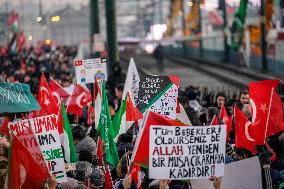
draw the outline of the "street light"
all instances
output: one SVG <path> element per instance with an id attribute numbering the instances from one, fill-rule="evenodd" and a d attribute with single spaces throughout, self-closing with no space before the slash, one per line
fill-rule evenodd
<path id="1" fill-rule="evenodd" d="M 52 16 L 51 19 L 52 22 L 59 22 L 60 20 L 60 16 Z"/>
<path id="2" fill-rule="evenodd" d="M 36 20 L 37 22 L 41 22 L 42 18 L 41 16 L 38 16 Z"/>

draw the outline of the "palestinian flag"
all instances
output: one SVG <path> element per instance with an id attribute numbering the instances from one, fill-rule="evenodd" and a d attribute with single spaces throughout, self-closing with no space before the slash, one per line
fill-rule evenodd
<path id="1" fill-rule="evenodd" d="M 135 63 L 133 58 L 131 58 L 130 61 L 128 68 L 127 74 L 123 91 L 122 99 L 124 99 L 127 95 L 129 92 L 131 97 L 133 102 L 134 102 L 135 106 L 137 105 L 138 95 L 140 79 Z"/>
<path id="2" fill-rule="evenodd" d="M 143 126 L 141 130 L 139 131 L 137 140 L 136 141 L 133 152 L 131 160 L 132 165 L 133 164 L 137 164 L 143 167 L 148 167 L 149 165 L 149 146 L 150 126 L 152 125 L 156 125 L 177 126 L 185 126 L 184 124 L 180 122 L 158 114 L 153 112 L 149 111 L 144 118 Z"/>
<path id="3" fill-rule="evenodd" d="M 179 85 L 180 79 L 176 76 L 151 76 L 147 75 L 147 76 L 142 77 L 140 81 L 140 85 L 138 94 L 139 98 L 137 104 L 138 109 L 144 114 L 147 110 L 155 112 L 161 115 L 166 116 L 172 119 L 176 119 L 176 112 L 178 92 Z"/>
<path id="4" fill-rule="evenodd" d="M 115 116 L 113 120 L 113 126 L 114 132 L 115 140 L 116 142 L 119 136 L 120 135 L 127 132 L 127 131 L 137 119 L 136 113 L 136 109 L 132 100 L 129 93 L 128 93 L 124 100 L 123 101 L 121 106 L 119 110 Z"/>
<path id="5" fill-rule="evenodd" d="M 7 23 L 11 28 L 12 31 L 16 33 L 17 31 L 18 33 L 19 27 L 19 17 L 18 13 L 14 12 L 16 11 L 11 11 L 11 13 L 10 13 L 8 18 Z"/>
<path id="6" fill-rule="evenodd" d="M 79 160 L 78 159 L 76 152 L 74 143 L 71 129 L 67 115 L 64 105 L 64 104 L 62 101 L 61 108 L 59 111 L 58 120 L 58 130 L 61 144 L 64 150 L 64 154 L 65 160 L 69 163 L 75 163 Z"/>
<path id="7" fill-rule="evenodd" d="M 111 119 L 107 96 L 106 94 L 105 83 L 103 83 L 102 86 L 102 103 L 99 122 L 98 127 L 98 131 L 106 147 L 105 151 L 106 155 L 106 160 L 107 162 L 115 167 L 117 166 L 119 159 L 116 143 L 114 141 L 114 132 Z"/>

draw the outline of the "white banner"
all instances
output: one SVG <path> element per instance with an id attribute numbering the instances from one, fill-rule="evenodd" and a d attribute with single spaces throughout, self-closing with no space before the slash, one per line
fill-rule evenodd
<path id="1" fill-rule="evenodd" d="M 151 126 L 150 130 L 149 157 L 149 178 L 154 179 L 164 179 L 179 180 L 188 179 L 209 178 L 213 176 L 223 176 L 224 172 L 225 154 L 226 132 L 226 125 L 221 125 L 219 126 Z"/>
<path id="2" fill-rule="evenodd" d="M 95 59 L 79 60 L 75 61 L 75 66 L 77 82 L 79 84 L 94 83 L 96 78 L 100 81 L 101 80 L 107 80 L 107 70 L 106 59 L 96 58 Z"/>
<path id="3" fill-rule="evenodd" d="M 258 157 L 254 157 L 235 162 L 225 165 L 225 170 L 224 175 L 221 180 L 221 188 L 224 189 L 262 189 L 262 185 L 261 170 L 260 163 Z M 207 179 L 201 179 L 199 180 L 193 180 L 191 181 L 192 189 L 214 189 L 213 184 L 213 182 L 212 182 Z"/>
<path id="4" fill-rule="evenodd" d="M 54 176 L 58 183 L 67 182 L 67 178 L 65 169 L 64 165 L 64 161 L 63 150 L 62 150 L 59 136 L 57 128 L 57 115 L 47 115 L 49 116 L 45 116 L 29 119 L 31 129 L 35 135 L 36 140 L 43 154 L 45 161 L 47 167 L 50 173 L 50 174 Z"/>

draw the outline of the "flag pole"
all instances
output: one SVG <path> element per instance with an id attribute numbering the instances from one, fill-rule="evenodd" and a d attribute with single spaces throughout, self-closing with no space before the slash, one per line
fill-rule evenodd
<path id="1" fill-rule="evenodd" d="M 264 143 L 267 135 L 268 121 L 269 123 L 270 113 L 271 107 L 273 94 L 274 92 L 274 88 L 272 87 L 271 91 L 270 102 L 269 107 L 268 114 L 266 122 L 265 132 Z"/>

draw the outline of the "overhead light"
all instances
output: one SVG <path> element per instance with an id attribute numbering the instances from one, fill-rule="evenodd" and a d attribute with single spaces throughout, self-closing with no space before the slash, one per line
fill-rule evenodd
<path id="1" fill-rule="evenodd" d="M 191 6 L 189 7 L 193 6 L 193 2 L 189 1 L 188 4 L 188 6 Z"/>

